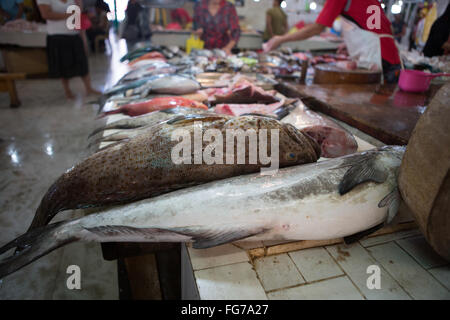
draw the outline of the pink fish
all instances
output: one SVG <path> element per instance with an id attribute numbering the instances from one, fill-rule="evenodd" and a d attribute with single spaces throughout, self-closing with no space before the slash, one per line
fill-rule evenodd
<path id="1" fill-rule="evenodd" d="M 284 118 L 281 122 L 286 123 L 290 123 L 298 129 L 307 134 L 317 142 L 321 146 L 322 156 L 328 158 L 334 158 L 354 153 L 357 151 L 358 145 L 353 135 L 337 123 L 311 110 L 302 104 L 300 102 L 295 109 L 291 111 L 289 115 Z"/>

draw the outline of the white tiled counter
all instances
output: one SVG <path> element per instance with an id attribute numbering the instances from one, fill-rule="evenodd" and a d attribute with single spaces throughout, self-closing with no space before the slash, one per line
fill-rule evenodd
<path id="1" fill-rule="evenodd" d="M 245 250 L 238 247 L 239 243 L 220 246 L 215 248 L 199 250 L 193 249 L 189 244 L 183 245 L 182 262 L 182 299 L 231 299 L 235 300 L 270 299 L 365 299 L 373 300 L 380 299 L 450 299 L 450 265 L 434 253 L 418 230 L 413 229 L 367 239 L 348 246 L 342 244 L 306 249 L 259 258 L 252 260 Z M 381 273 L 381 289 L 369 289 L 366 284 L 369 275 L 366 268 L 371 265 L 379 266 Z"/>

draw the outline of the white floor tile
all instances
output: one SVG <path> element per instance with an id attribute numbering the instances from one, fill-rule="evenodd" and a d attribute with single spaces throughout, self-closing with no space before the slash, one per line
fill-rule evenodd
<path id="1" fill-rule="evenodd" d="M 421 234 L 421 233 L 418 228 L 414 229 L 413 229 L 402 231 L 397 232 L 374 237 L 367 238 L 363 240 L 359 241 L 360 242 L 362 246 L 367 247 L 391 241 L 405 238 L 413 236 L 417 236 Z"/>
<path id="2" fill-rule="evenodd" d="M 407 294 L 391 276 L 382 268 L 379 265 L 360 244 L 356 243 L 350 246 L 338 245 L 327 247 L 327 249 L 336 260 L 345 272 L 368 300 L 382 299 L 386 300 L 391 299 L 411 299 Z M 374 272 L 367 273 L 367 268 L 372 265 L 377 265 L 380 269 L 381 289 L 369 289 L 367 285 L 367 280 Z"/>
<path id="3" fill-rule="evenodd" d="M 340 275 L 343 275 L 343 272 L 330 256 L 326 250 L 322 247 L 314 248 L 290 252 L 289 251 L 289 255 L 298 268 L 305 279 L 308 282 L 324 279 Z"/>
<path id="4" fill-rule="evenodd" d="M 449 290 L 450 290 L 450 265 L 445 266 L 431 269 L 428 270 L 435 278 Z"/>
<path id="5" fill-rule="evenodd" d="M 223 245 L 207 249 L 193 249 L 192 246 L 188 246 L 188 250 L 192 265 L 193 270 L 197 270 L 219 266 L 241 262 L 249 261 L 248 257 L 245 251 L 231 244 Z"/>
<path id="6" fill-rule="evenodd" d="M 200 299 L 207 300 L 217 299 L 222 300 L 253 300 L 251 299 L 263 300 L 267 299 L 264 290 L 257 277 L 250 263 L 246 262 L 234 264 L 201 270 L 195 272 L 195 276 L 200 296 Z"/>
<path id="7" fill-rule="evenodd" d="M 278 255 L 260 258 L 254 260 L 255 268 L 259 278 L 261 281 L 263 286 L 266 291 L 297 285 L 305 282 L 303 278 L 298 271 L 294 263 L 286 253 Z"/>
<path id="8" fill-rule="evenodd" d="M 403 288 L 407 292 L 415 299 L 450 299 L 450 292 L 441 284 L 436 280 L 411 257 L 394 242 L 390 242 L 385 244 L 375 246 L 368 249 L 378 262 L 380 262 L 383 266 L 396 280 Z"/>
<path id="9" fill-rule="evenodd" d="M 423 267 L 427 269 L 439 266 L 447 265 L 447 262 L 435 252 L 433 248 L 428 244 L 423 236 L 418 237 L 413 237 L 399 240 L 395 241 L 416 260 Z"/>
<path id="10" fill-rule="evenodd" d="M 347 277 L 340 277 L 336 278 L 290 288 L 274 292 L 268 294 L 268 298 L 272 300 L 364 300 L 363 296 L 358 291 Z"/>

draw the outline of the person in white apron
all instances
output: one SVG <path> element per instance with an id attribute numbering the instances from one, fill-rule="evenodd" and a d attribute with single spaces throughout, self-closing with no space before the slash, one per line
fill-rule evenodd
<path id="1" fill-rule="evenodd" d="M 350 57 L 357 62 L 357 66 L 373 70 L 382 70 L 385 82 L 392 83 L 397 81 L 399 73 L 401 61 L 399 56 L 398 49 L 393 38 L 390 23 L 377 0 L 327 0 L 323 9 L 315 23 L 306 26 L 295 33 L 274 37 L 265 44 L 263 46 L 264 51 L 269 51 L 274 49 L 286 42 L 304 40 L 320 33 L 324 31 L 327 26 L 331 27 L 336 17 L 341 14 L 342 20 L 342 35 Z M 373 14 L 379 14 L 378 21 L 380 25 L 374 25 Z M 376 28 L 373 30 L 369 30 L 370 27 Z M 385 38 L 393 40 L 381 40 Z M 374 10 L 373 6 L 377 6 Z M 367 29 L 363 28 L 365 25 Z"/>

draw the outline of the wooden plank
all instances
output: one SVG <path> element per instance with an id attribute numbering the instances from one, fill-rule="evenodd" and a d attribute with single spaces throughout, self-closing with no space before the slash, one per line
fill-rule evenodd
<path id="1" fill-rule="evenodd" d="M 154 254 L 149 255 L 125 258 L 125 264 L 131 290 L 132 298 L 135 300 L 161 300 L 162 298 L 156 259 Z"/>
<path id="2" fill-rule="evenodd" d="M 282 82 L 274 88 L 289 97 L 301 98 L 304 103 L 312 109 L 323 113 L 342 121 L 387 144 L 406 145 L 413 130 L 419 118 L 424 111 L 426 107 L 441 85 L 432 85 L 428 91 L 422 94 L 407 93 L 400 90 L 394 85 L 380 85 L 376 84 L 360 85 L 343 84 L 339 85 L 300 85 L 286 82 Z"/>
<path id="3" fill-rule="evenodd" d="M 3 80 L 16 80 L 25 79 L 26 76 L 25 73 L 0 73 L 0 81 Z"/>
<path id="4" fill-rule="evenodd" d="M 295 251 L 310 248 L 332 245 L 336 244 L 343 243 L 343 238 L 338 239 L 324 240 L 307 240 L 291 242 L 272 246 L 259 248 L 251 249 L 247 251 L 252 260 L 261 257 L 273 255 Z M 387 226 L 368 236 L 369 237 L 373 237 L 386 234 L 408 229 L 417 228 L 417 224 L 414 222 L 408 222 L 395 225 Z"/>

